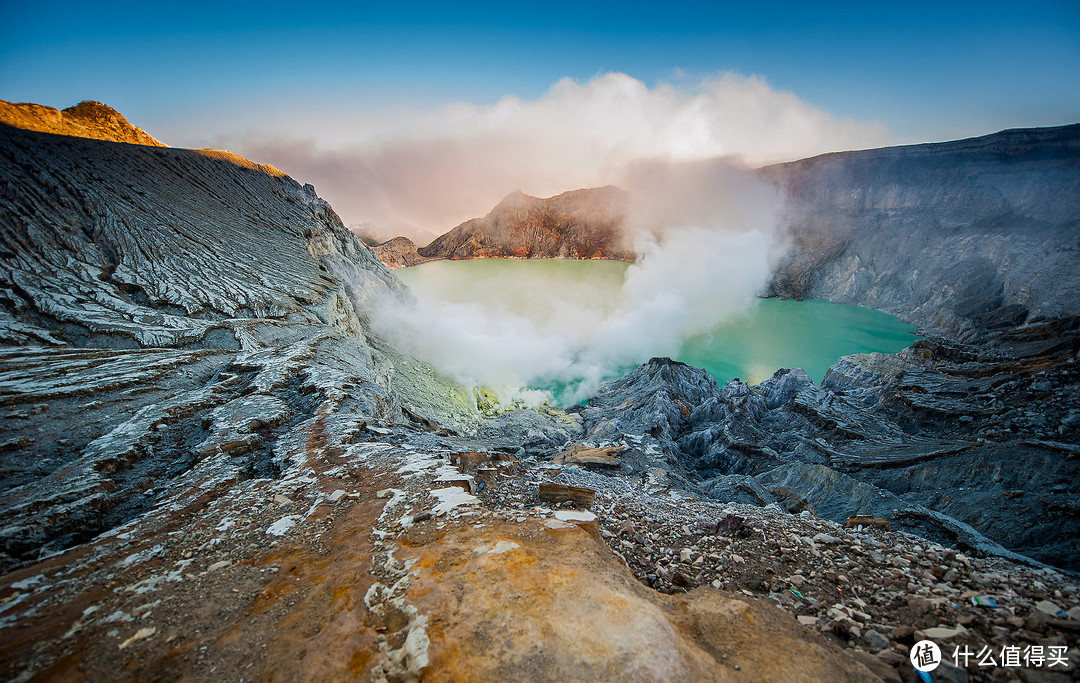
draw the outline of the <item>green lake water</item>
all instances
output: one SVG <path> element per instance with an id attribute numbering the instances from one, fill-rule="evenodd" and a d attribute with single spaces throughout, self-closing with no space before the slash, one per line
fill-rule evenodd
<path id="1" fill-rule="evenodd" d="M 735 377 L 755 384 L 768 378 L 779 368 L 802 367 L 819 384 L 828 368 L 844 355 L 867 352 L 896 352 L 916 341 L 912 326 L 880 311 L 816 300 L 757 299 L 746 312 L 725 320 L 707 332 L 687 339 L 675 359 L 705 369 L 722 383 Z M 608 261 L 534 260 L 489 259 L 461 261 L 441 261 L 396 271 L 397 276 L 422 298 L 444 302 L 471 303 L 496 311 L 506 311 L 535 320 L 539 329 L 586 324 L 618 309 L 622 296 L 620 291 L 628 263 Z"/>

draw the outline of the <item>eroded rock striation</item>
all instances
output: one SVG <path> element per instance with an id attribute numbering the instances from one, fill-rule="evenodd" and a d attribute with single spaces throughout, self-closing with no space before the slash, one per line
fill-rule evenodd
<path id="1" fill-rule="evenodd" d="M 278 476 L 299 444 L 281 441 L 336 396 L 371 416 L 402 415 L 401 396 L 415 394 L 409 409 L 441 421 L 468 420 L 444 391 L 393 388 L 436 381 L 430 370 L 415 371 L 364 337 L 363 314 L 366 298 L 401 287 L 353 237 L 310 186 L 205 153 L 52 136 L 3 127 L 1 134 L 0 244 L 5 256 L 0 278 L 0 336 L 4 343 L 3 401 L 6 407 L 1 504 L 4 567 L 66 547 L 124 522 L 180 490 L 256 476 Z M 440 409 L 429 397 L 442 396 Z"/>
<path id="2" fill-rule="evenodd" d="M 921 340 L 896 356 L 877 354 L 847 357 L 835 364 L 819 387 L 801 370 L 782 370 L 756 387 L 734 380 L 721 387 L 704 372 L 667 359 L 655 359 L 624 378 L 607 384 L 582 412 L 586 445 L 627 447 L 618 464 L 625 475 L 660 478 L 670 485 L 722 500 L 760 505 L 779 504 L 794 513 L 807 511 L 840 523 L 856 515 L 888 519 L 892 526 L 977 553 L 1025 561 L 1017 552 L 1045 563 L 1074 568 L 1080 566 L 1080 512 L 1075 505 L 1075 483 L 1080 475 L 1080 409 L 1079 320 L 1073 318 L 1000 335 L 989 344 L 965 345 L 938 339 Z"/>

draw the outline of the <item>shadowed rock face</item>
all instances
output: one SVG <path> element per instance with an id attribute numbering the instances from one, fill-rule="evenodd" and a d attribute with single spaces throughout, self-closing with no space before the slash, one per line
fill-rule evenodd
<path id="1" fill-rule="evenodd" d="M 1071 314 L 1080 310 L 1080 270 L 1076 266 L 1080 243 L 1080 124 L 1053 128 L 1007 131 L 971 140 L 825 155 L 761 170 L 786 190 L 794 249 L 776 274 L 771 292 L 777 296 L 800 298 L 817 297 L 884 310 L 928 329 L 956 335 L 976 334 L 982 329 Z"/>
<path id="2" fill-rule="evenodd" d="M 465 222 L 417 251 L 427 259 L 518 258 L 554 258 L 634 260 L 634 254 L 623 241 L 621 227 L 626 205 L 626 194 L 616 187 L 608 187 L 570 191 L 545 200 L 516 192 L 506 197 L 486 216 Z"/>

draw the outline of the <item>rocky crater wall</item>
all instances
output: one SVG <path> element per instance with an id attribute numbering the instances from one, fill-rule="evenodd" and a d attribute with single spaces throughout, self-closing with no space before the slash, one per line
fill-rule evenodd
<path id="1" fill-rule="evenodd" d="M 962 141 L 831 154 L 762 169 L 762 173 L 781 185 L 786 192 L 793 250 L 779 268 L 770 290 L 771 295 L 796 298 L 822 298 L 884 310 L 929 330 L 962 336 L 984 330 L 1080 312 L 1080 269 L 1075 268 L 1080 247 L 1080 124 L 1055 128 L 1015 130 Z"/>

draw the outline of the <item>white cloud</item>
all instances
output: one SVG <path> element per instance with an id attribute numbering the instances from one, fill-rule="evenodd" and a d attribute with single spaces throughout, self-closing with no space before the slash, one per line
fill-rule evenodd
<path id="1" fill-rule="evenodd" d="M 348 223 L 405 224 L 414 226 L 414 234 L 424 241 L 488 210 L 512 190 L 545 197 L 570 189 L 616 183 L 641 159 L 688 161 L 727 156 L 753 166 L 831 151 L 876 146 L 887 141 L 882 125 L 841 120 L 800 100 L 795 94 L 774 90 L 761 78 L 725 73 L 687 85 L 657 84 L 654 88 L 624 73 L 605 73 L 583 83 L 563 78 L 535 101 L 508 96 L 489 106 L 455 102 L 430 111 L 321 114 L 317 123 L 293 122 L 292 130 L 225 138 L 222 144 L 246 156 L 278 166 L 303 182 L 312 182 Z"/>

